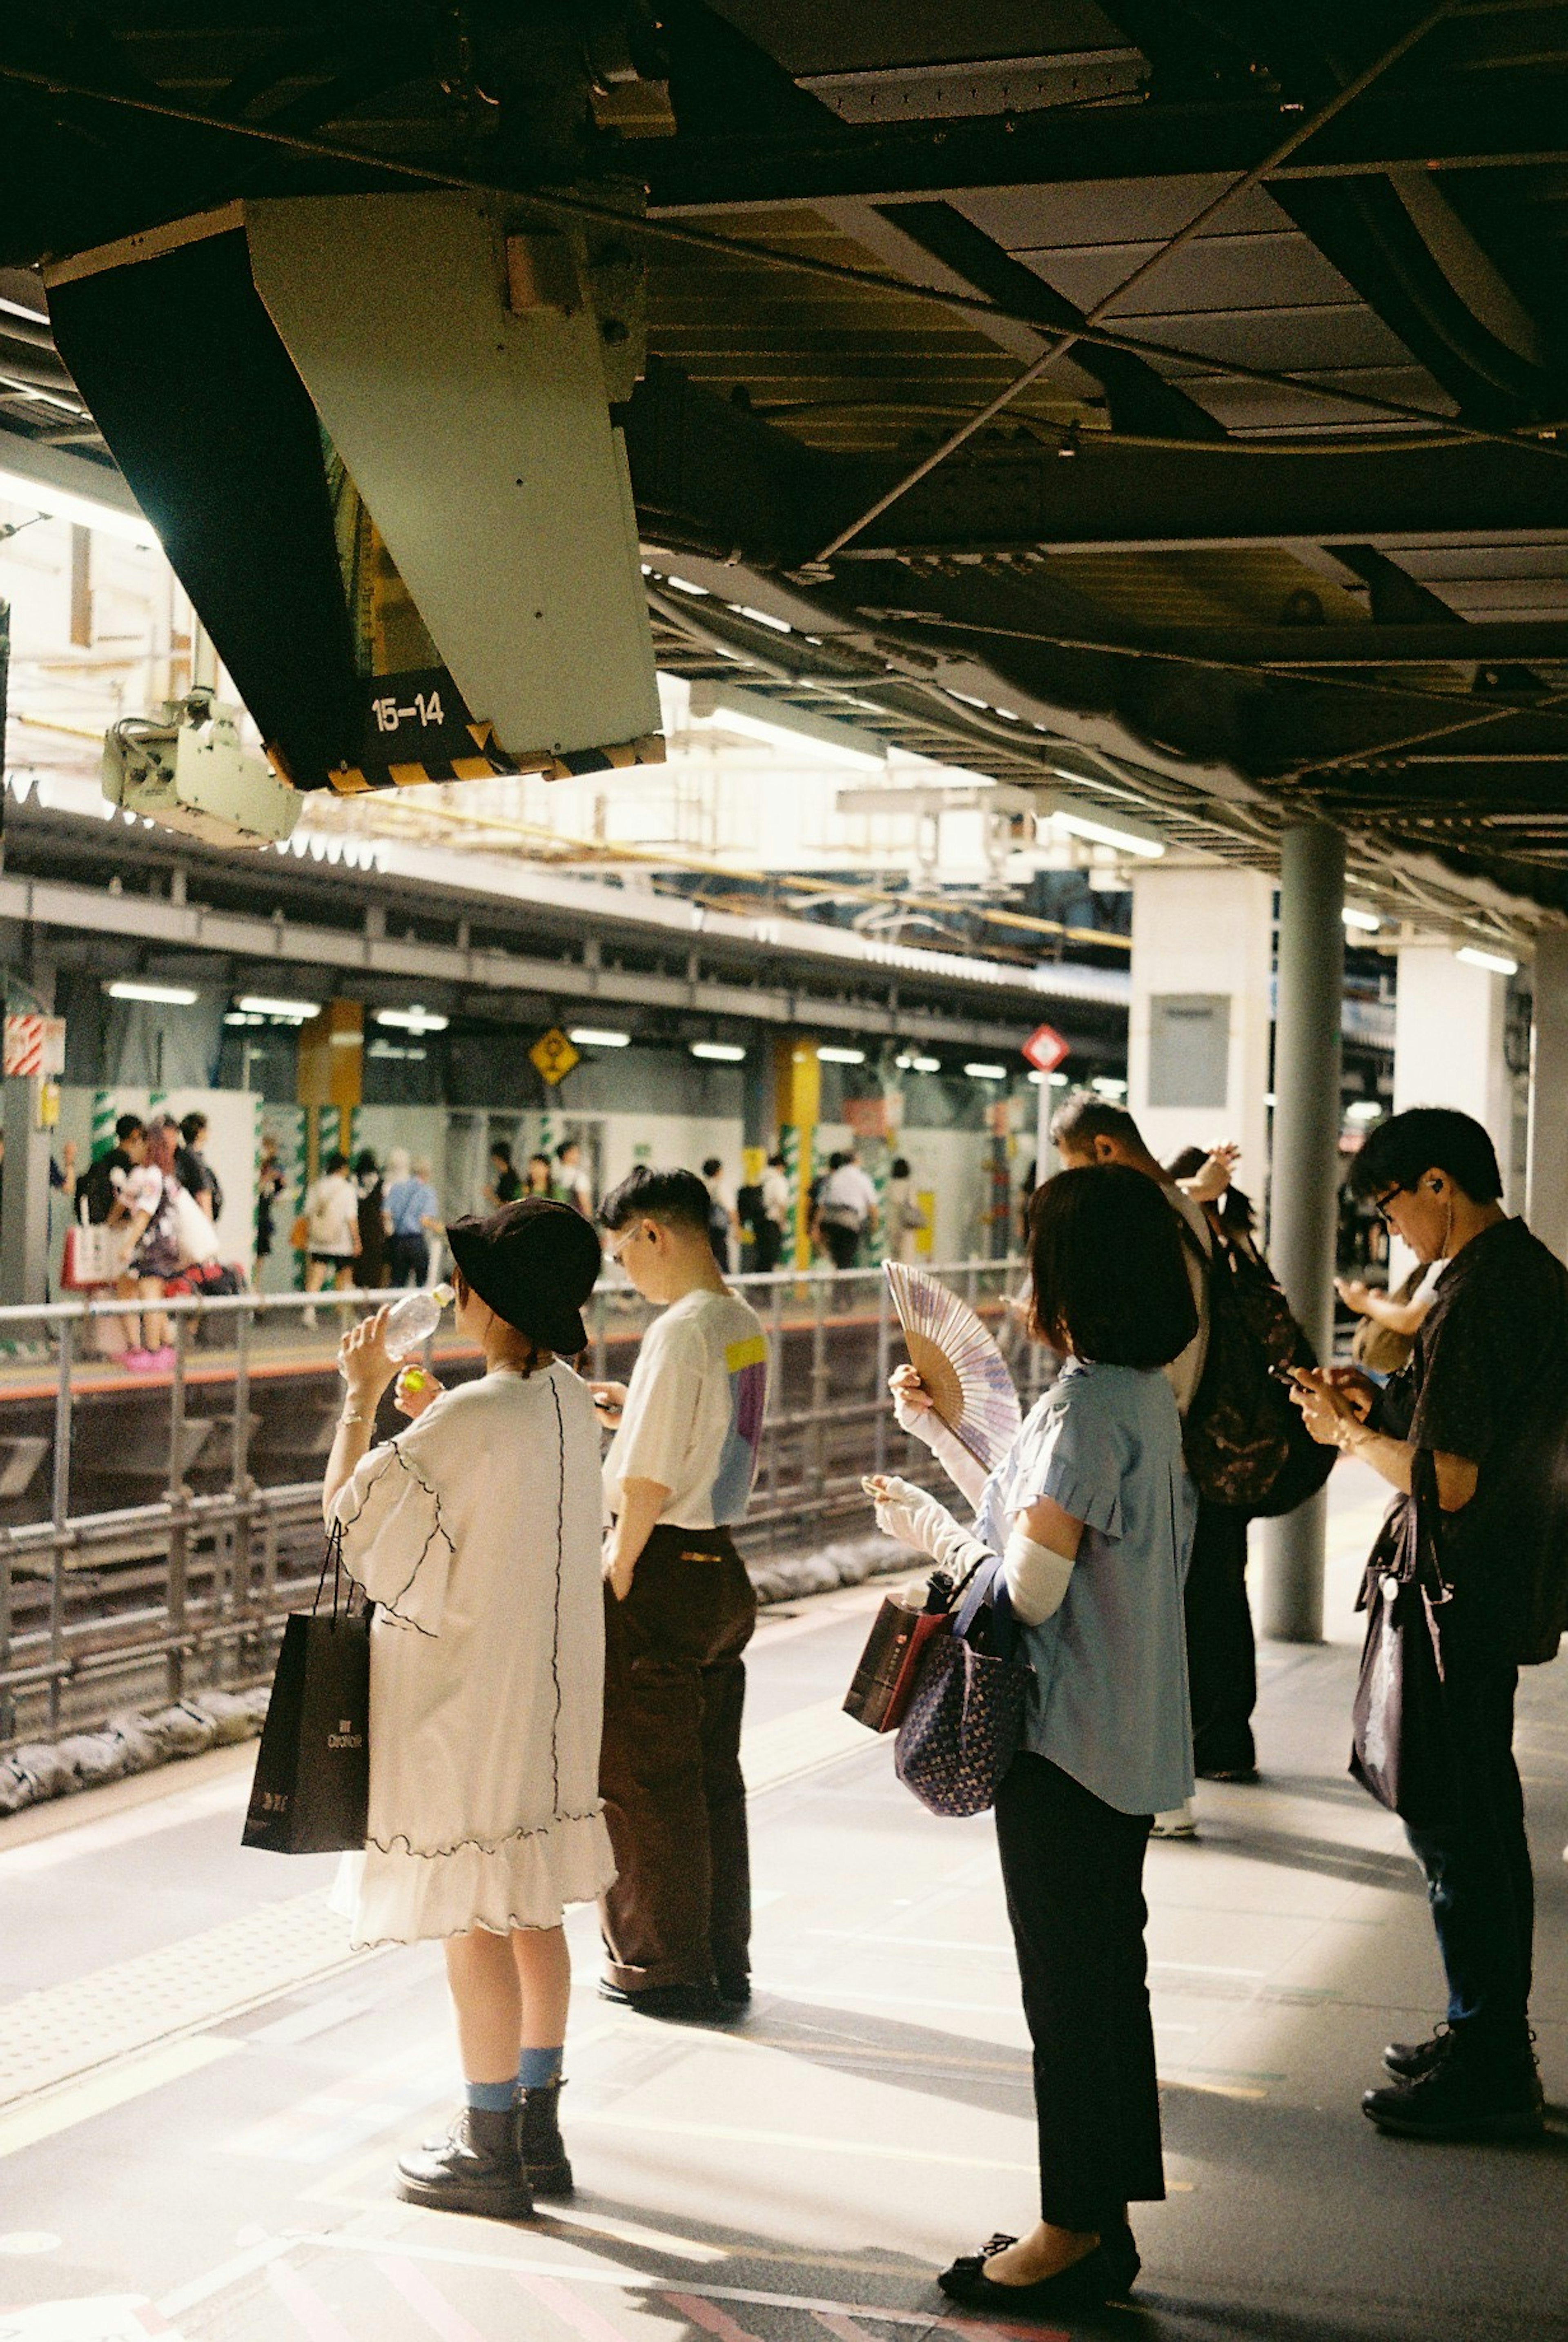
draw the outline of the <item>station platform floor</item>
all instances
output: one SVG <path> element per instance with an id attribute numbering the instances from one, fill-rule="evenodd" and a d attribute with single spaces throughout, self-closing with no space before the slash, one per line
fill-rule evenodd
<path id="1" fill-rule="evenodd" d="M 754 1648 L 746 1758 L 753 1797 L 757 1999 L 745 2020 L 720 2032 L 659 2026 L 596 2000 L 594 1915 L 573 1919 L 577 1973 L 564 2116 L 579 2194 L 527 2225 L 458 2219 L 398 2205 L 389 2184 L 395 2152 L 445 2122 L 455 2071 L 438 1951 L 430 1946 L 350 1958 L 324 1898 L 333 1863 L 247 1855 L 237 1841 L 254 1750 L 226 1750 L 0 1826 L 0 2342 L 914 2342 L 974 2327 L 1017 2337 L 1060 2330 L 950 2317 L 933 2277 L 953 2254 L 1034 2217 L 1029 2061 L 990 1825 L 927 1817 L 893 1780 L 890 1753 L 838 1708 L 880 1585 L 767 1611 Z M 1382 1501 L 1362 1467 L 1342 1466 L 1333 1481 L 1331 1640 L 1263 1651 L 1259 1787 L 1202 1787 L 1200 1839 L 1150 1848 L 1152 1980 L 1164 2085 L 1169 2200 L 1136 2217 L 1145 2271 L 1133 2307 L 1073 2329 L 1165 2342 L 1540 2342 L 1568 2330 L 1568 1667 L 1526 1675 L 1519 1729 L 1541 1892 L 1536 2011 L 1552 2135 L 1531 2147 L 1426 2147 L 1379 2138 L 1358 2112 L 1385 2038 L 1423 2031 L 1441 2007 L 1440 1977 L 1420 1884 L 1397 1827 L 1344 1775 L 1356 1634 L 1349 1597 Z"/>

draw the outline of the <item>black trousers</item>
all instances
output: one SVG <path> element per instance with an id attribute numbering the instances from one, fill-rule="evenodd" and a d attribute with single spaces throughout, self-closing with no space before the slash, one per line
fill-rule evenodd
<path id="1" fill-rule="evenodd" d="M 1187 1650 L 1195 1767 L 1199 1773 L 1246 1771 L 1255 1763 L 1252 1719 L 1257 1694 L 1254 1632 L 1246 1586 L 1248 1515 L 1200 1496 L 1184 1599 Z"/>
<path id="2" fill-rule="evenodd" d="M 1079 2232 L 1111 2230 L 1122 2224 L 1130 2201 L 1163 2199 L 1164 2187 L 1154 2047 L 1146 1979 L 1143 1867 L 1152 1817 L 1112 1809 L 1049 1760 L 1026 1752 L 1015 1758 L 997 1796 L 995 1812 L 1002 1867 L 1032 2042 L 1040 2147 L 1042 2216 L 1046 2221 Z"/>
<path id="3" fill-rule="evenodd" d="M 842 1270 L 851 1268 L 857 1265 L 862 1231 L 859 1227 L 825 1221 L 821 1223 L 822 1236 L 835 1268 Z"/>
<path id="4" fill-rule="evenodd" d="M 1506 2057 L 1528 2046 L 1528 2006 L 1532 1982 L 1534 1894 L 1521 1785 L 1513 1749 L 1517 1667 L 1488 1663 L 1453 1649 L 1445 1637 L 1443 1709 L 1454 1766 L 1456 1806 L 1449 1822 L 1406 1832 L 1426 1877 L 1429 1900 L 1449 1988 L 1448 2022 L 1477 2046 Z"/>
<path id="5" fill-rule="evenodd" d="M 606 1672 L 600 1783 L 618 1875 L 600 1905 L 608 1979 L 627 1991 L 748 1975 L 751 1907 L 745 1787 L 738 1756 L 745 1685 L 743 1654 L 755 1625 L 756 1596 L 727 1531 L 659 1526 L 648 1537 L 624 1603 L 606 1586 Z"/>
<path id="6" fill-rule="evenodd" d="M 394 1233 L 388 1236 L 386 1249 L 386 1272 L 388 1284 L 394 1286 L 422 1286 L 427 1271 L 429 1260 L 428 1242 L 424 1235 L 403 1235 Z"/>

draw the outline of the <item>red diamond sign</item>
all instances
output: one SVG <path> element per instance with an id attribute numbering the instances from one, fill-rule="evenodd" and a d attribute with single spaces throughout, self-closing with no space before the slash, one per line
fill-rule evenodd
<path id="1" fill-rule="evenodd" d="M 1058 1031 L 1048 1024 L 1042 1024 L 1023 1045 L 1022 1054 L 1037 1070 L 1046 1073 L 1055 1070 L 1071 1053 L 1071 1045 Z"/>

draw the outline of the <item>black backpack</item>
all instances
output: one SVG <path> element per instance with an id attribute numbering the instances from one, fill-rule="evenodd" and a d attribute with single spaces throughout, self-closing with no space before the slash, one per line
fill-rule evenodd
<path id="1" fill-rule="evenodd" d="M 1325 1485 L 1338 1451 L 1313 1441 L 1274 1367 L 1315 1366 L 1314 1351 L 1263 1257 L 1252 1248 L 1214 1235 L 1212 1255 L 1203 1255 L 1196 1235 L 1180 1214 L 1183 1238 L 1204 1263 L 1209 1326 L 1203 1370 L 1183 1428 L 1187 1466 L 1201 1496 L 1254 1516 L 1276 1516 L 1293 1510 Z"/>
<path id="2" fill-rule="evenodd" d="M 115 1199 L 115 1190 L 113 1181 L 113 1168 L 122 1168 L 126 1159 L 122 1154 L 118 1164 L 115 1164 L 112 1153 L 97 1157 L 80 1176 L 75 1192 L 78 1215 L 82 1205 L 85 1203 L 88 1221 L 95 1225 L 101 1225 L 108 1219 Z"/>

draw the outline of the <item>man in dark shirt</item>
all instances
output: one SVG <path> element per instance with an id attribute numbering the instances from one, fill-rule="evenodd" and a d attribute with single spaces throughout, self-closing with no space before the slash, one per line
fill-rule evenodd
<path id="1" fill-rule="evenodd" d="M 1352 1368 L 1298 1376 L 1304 1415 L 1313 1435 L 1364 1459 L 1409 1504 L 1417 1451 L 1432 1452 L 1438 1500 L 1436 1550 L 1451 1597 L 1429 1605 L 1441 1667 L 1440 1716 L 1451 1782 L 1442 1820 L 1406 1829 L 1423 1872 L 1450 1992 L 1447 2022 L 1429 2042 L 1391 2045 L 1384 2057 L 1393 2085 L 1365 2093 L 1363 2109 L 1382 2130 L 1435 2139 L 1533 2136 L 1542 2129 L 1542 2095 L 1529 2027 L 1534 1894 L 1512 1733 L 1519 1663 L 1553 1655 L 1541 1644 L 1537 1608 L 1543 1560 L 1563 1531 L 1555 1468 L 1568 1411 L 1568 1270 L 1519 1220 L 1504 1216 L 1495 1152 L 1483 1126 L 1453 1109 L 1414 1108 L 1373 1130 L 1355 1165 L 1354 1183 L 1422 1261 L 1447 1260 L 1409 1365 L 1381 1392 Z"/>

